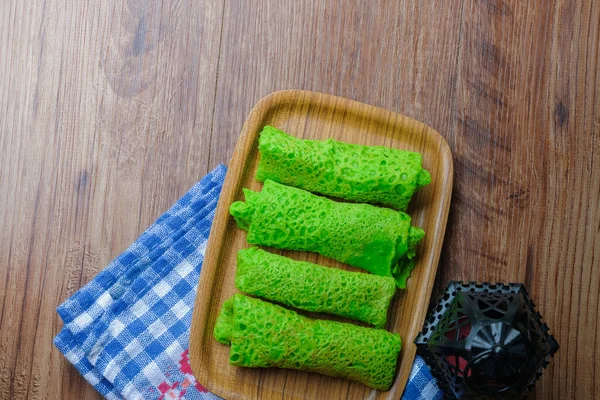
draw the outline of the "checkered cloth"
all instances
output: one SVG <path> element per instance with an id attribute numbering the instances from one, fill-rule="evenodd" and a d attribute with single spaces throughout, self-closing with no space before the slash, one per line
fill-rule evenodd
<path id="1" fill-rule="evenodd" d="M 193 377 L 188 358 L 189 330 L 199 276 L 209 232 L 226 171 L 225 166 L 219 166 L 193 187 L 128 248 L 92 280 L 58 307 L 58 312 L 65 325 L 54 340 L 55 345 L 99 393 L 109 399 L 219 399 L 207 390 Z M 441 399 L 441 394 L 423 361 L 417 357 L 403 399 Z"/>
<path id="2" fill-rule="evenodd" d="M 402 400 L 439 400 L 443 399 L 443 394 L 437 385 L 437 381 L 433 377 L 428 367 L 420 356 L 417 355 L 413 364 L 410 376 L 402 397 Z"/>

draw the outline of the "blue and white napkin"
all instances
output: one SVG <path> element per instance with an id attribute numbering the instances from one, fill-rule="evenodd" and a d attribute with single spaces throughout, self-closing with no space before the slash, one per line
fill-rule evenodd
<path id="1" fill-rule="evenodd" d="M 99 393 L 109 399 L 219 399 L 209 392 L 193 377 L 188 358 L 189 334 L 196 291 L 206 245 L 219 196 L 227 169 L 221 165 L 206 176 L 153 224 L 127 249 L 92 280 L 58 307 L 58 312 L 65 325 L 54 340 L 55 345 Z M 402 399 L 441 399 L 442 395 L 423 360 L 417 356 Z"/>

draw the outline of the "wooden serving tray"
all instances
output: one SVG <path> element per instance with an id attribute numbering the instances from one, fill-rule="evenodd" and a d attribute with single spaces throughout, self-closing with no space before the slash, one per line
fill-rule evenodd
<path id="1" fill-rule="evenodd" d="M 266 96 L 254 107 L 244 125 L 227 173 L 208 242 L 194 309 L 190 340 L 190 358 L 191 366 L 199 382 L 212 392 L 227 399 L 256 399 L 287 398 L 325 399 L 399 399 L 404 390 L 416 352 L 413 342 L 424 322 L 440 255 L 450 203 L 453 175 L 452 157 L 448 144 L 437 131 L 415 120 L 389 111 L 331 95 L 302 91 L 282 91 Z M 413 225 L 422 227 L 427 233 L 417 252 L 417 264 L 405 290 L 398 290 L 391 304 L 386 329 L 401 334 L 403 344 L 398 363 L 397 376 L 390 391 L 378 391 L 344 379 L 327 377 L 314 373 L 272 368 L 266 369 L 239 368 L 229 365 L 229 347 L 219 343 L 212 337 L 215 320 L 223 302 L 237 291 L 234 284 L 236 255 L 239 249 L 247 247 L 246 232 L 238 229 L 228 210 L 233 201 L 242 200 L 242 187 L 260 191 L 262 184 L 254 179 L 259 158 L 258 135 L 264 125 L 272 125 L 292 135 L 308 139 L 332 139 L 363 145 L 379 145 L 422 152 L 424 166 L 431 174 L 433 181 L 414 196 L 408 211 L 413 219 Z M 297 259 L 349 270 L 359 270 L 312 253 L 285 251 L 284 255 Z M 319 313 L 318 318 L 328 318 Z"/>

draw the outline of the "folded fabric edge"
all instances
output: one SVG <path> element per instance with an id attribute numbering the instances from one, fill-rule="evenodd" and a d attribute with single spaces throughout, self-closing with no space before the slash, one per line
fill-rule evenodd
<path id="1" fill-rule="evenodd" d="M 133 244 L 90 281 L 62 303 L 57 309 L 59 315 L 67 327 L 76 335 L 83 329 L 98 320 L 115 300 L 110 292 L 115 285 L 123 283 L 118 281 L 127 271 L 129 267 L 135 268 L 140 266 L 135 262 L 130 266 L 120 263 L 120 257 L 132 250 L 140 242 L 139 237 Z M 199 183 L 193 186 L 198 190 L 200 184 L 210 186 L 209 192 L 203 194 L 204 202 L 210 202 L 220 191 L 226 170 L 224 165 L 220 165 L 202 179 Z M 197 209 L 200 214 L 207 209 L 207 203 Z M 165 248 L 154 256 L 156 260 L 167 248 Z M 212 212 L 207 210 L 202 219 L 205 219 Z M 120 271 L 112 271 L 110 267 L 119 267 Z M 216 185 L 207 185 L 212 181 Z M 99 281 L 107 280 L 111 281 L 99 283 Z M 119 289 L 124 292 L 126 287 Z"/>
<path id="2" fill-rule="evenodd" d="M 57 348 L 91 385 L 102 395 L 110 399 L 122 398 L 115 391 L 114 386 L 95 369 L 79 346 L 79 342 L 73 332 L 66 327 L 66 323 L 54 339 L 53 343 Z M 166 212 L 161 215 L 130 247 L 134 246 L 143 236 L 148 234 L 151 228 L 164 221 L 169 212 L 176 212 L 186 206 L 180 202 L 194 200 L 193 190 L 202 190 L 204 185 L 209 192 L 217 187 L 221 188 L 228 168 L 220 164 L 196 184 L 177 202 Z M 103 299 L 108 293 L 104 291 L 98 291 L 94 283 L 108 274 L 116 274 L 109 268 L 115 264 L 116 259 L 95 277 L 57 307 L 57 311 L 63 322 L 72 321 L 83 313 L 73 312 L 68 303 L 78 294 L 87 291 L 96 295 L 87 303 L 88 308 L 100 302 L 101 307 L 107 299 Z M 217 185 L 205 185 L 212 181 Z M 206 218 L 212 212 L 208 212 L 202 219 Z M 81 310 L 85 313 L 85 307 Z M 203 206 L 201 210 L 207 207 Z"/>
<path id="3" fill-rule="evenodd" d="M 102 312 L 94 318 L 90 318 L 89 322 L 86 326 L 86 338 L 79 342 L 85 352 L 90 351 L 93 346 L 102 332 L 106 330 L 112 318 L 134 304 L 137 299 L 147 293 L 171 268 L 172 262 L 167 260 L 170 256 L 172 257 L 177 255 L 173 248 L 180 245 L 180 241 L 188 241 L 187 235 L 191 232 L 188 232 L 176 242 L 172 243 L 170 247 L 164 250 L 162 255 L 139 271 L 136 277 L 132 277 L 127 287 L 119 298 L 111 299 L 111 302 Z M 207 239 L 221 186 L 217 186 L 212 193 L 212 198 L 206 200 L 206 205 L 202 209 L 211 209 L 201 220 L 197 221 L 195 226 L 191 227 L 190 231 L 194 228 L 199 228 L 203 230 L 198 232 L 200 237 L 196 239 L 196 243 L 190 244 L 186 250 L 186 254 L 190 254 L 194 249 L 194 245 L 199 246 L 201 241 L 206 241 Z M 73 331 L 79 328 L 78 326 L 72 327 L 70 323 L 66 326 Z M 86 316 L 84 311 L 80 316 Z"/>
<path id="4" fill-rule="evenodd" d="M 53 340 L 53 343 L 57 348 L 65 357 L 78 371 L 86 381 L 97 390 L 99 394 L 109 399 L 120 399 L 120 398 L 113 385 L 90 363 L 83 353 L 78 347 L 73 345 L 73 336 L 69 330 L 62 329 Z"/>
<path id="5" fill-rule="evenodd" d="M 135 246 L 153 233 L 153 229 L 156 229 L 163 222 L 165 217 L 175 212 L 186 205 L 190 201 L 194 199 L 192 193 L 200 189 L 208 183 L 217 179 L 221 185 L 228 169 L 222 164 L 220 164 L 205 176 L 189 190 L 172 206 L 166 211 L 135 240 L 131 245 L 112 261 L 90 281 L 60 304 L 57 308 L 58 314 L 65 323 L 71 322 L 74 318 L 74 314 L 69 308 L 77 303 L 77 298 L 82 297 L 82 293 L 97 293 L 98 289 L 97 282 L 101 282 L 106 281 L 104 286 L 114 284 L 114 276 L 120 276 L 127 268 L 128 263 L 121 263 L 121 257 L 131 251 L 135 251 Z M 93 304 L 97 298 L 90 296 L 81 305 L 77 304 L 83 310 Z"/>

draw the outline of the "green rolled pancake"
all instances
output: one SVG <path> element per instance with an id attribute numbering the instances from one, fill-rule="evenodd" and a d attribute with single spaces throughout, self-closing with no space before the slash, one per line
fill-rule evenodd
<path id="1" fill-rule="evenodd" d="M 270 180 L 322 194 L 359 202 L 382 204 L 402 211 L 406 209 L 414 192 L 432 181 L 430 175 L 422 166 L 422 155 L 419 153 L 380 146 L 367 146 L 344 143 L 333 140 L 303 140 L 289 135 L 271 126 L 265 126 L 260 134 L 259 143 L 260 159 L 255 179 L 262 182 Z"/>
<path id="2" fill-rule="evenodd" d="M 226 319 L 219 316 L 215 327 L 215 337 L 222 343 L 216 332 L 230 332 L 227 342 L 230 346 L 230 364 L 243 367 L 270 367 L 287 368 L 315 372 L 330 376 L 351 379 L 376 389 L 387 390 L 393 382 L 397 361 L 401 346 L 400 336 L 380 329 L 362 327 L 346 323 L 308 318 L 274 304 L 239 294 L 235 294 L 229 301 L 230 310 Z"/>
<path id="3" fill-rule="evenodd" d="M 233 309 L 235 297 L 234 295 L 227 300 L 223 304 L 220 312 L 215 323 L 214 334 L 215 339 L 222 344 L 229 345 L 232 336 L 233 322 Z"/>
<path id="4" fill-rule="evenodd" d="M 393 277 L 398 287 L 405 288 L 407 279 L 414 265 L 415 247 L 425 234 L 422 229 L 410 226 L 411 218 L 405 213 L 366 204 L 344 203 L 336 202 L 300 189 L 286 186 L 267 179 L 261 192 L 244 189 L 246 202 L 234 202 L 229 209 L 240 228 L 248 231 L 247 241 L 252 244 L 263 245 L 278 248 L 316 252 L 328 257 L 366 270 L 376 275 Z"/>
<path id="5" fill-rule="evenodd" d="M 240 250 L 237 256 L 237 268 L 235 280 L 236 287 L 243 292 L 307 311 L 328 313 L 366 322 L 382 329 L 386 322 L 388 307 L 396 289 L 394 279 L 357 272 L 351 272 L 294 260 L 253 247 Z"/>

